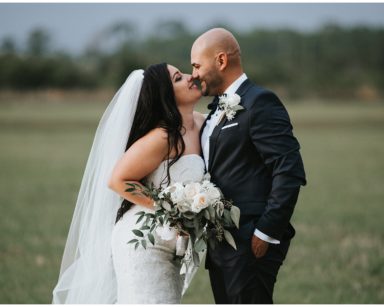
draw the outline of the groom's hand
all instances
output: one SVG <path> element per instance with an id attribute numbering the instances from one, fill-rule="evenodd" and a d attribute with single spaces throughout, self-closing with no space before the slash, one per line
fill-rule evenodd
<path id="1" fill-rule="evenodd" d="M 251 245 L 253 253 L 254 254 L 256 258 L 260 258 L 264 256 L 268 250 L 269 244 L 268 242 L 262 240 L 255 235 L 253 235 Z"/>

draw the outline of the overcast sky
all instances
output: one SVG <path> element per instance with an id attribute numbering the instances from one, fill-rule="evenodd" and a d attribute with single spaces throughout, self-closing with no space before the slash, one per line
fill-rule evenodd
<path id="1" fill-rule="evenodd" d="M 98 32 L 117 21 L 127 21 L 135 23 L 142 34 L 148 33 L 158 21 L 181 20 L 193 31 L 204 31 L 212 24 L 218 22 L 230 25 L 237 30 L 248 30 L 256 27 L 271 28 L 285 27 L 305 31 L 311 31 L 328 22 L 334 22 L 344 26 L 365 25 L 377 27 L 384 27 L 384 3 L 350 3 L 333 4 L 323 3 L 318 4 L 304 3 L 273 3 L 269 4 L 257 3 L 245 3 L 241 4 L 221 3 L 208 4 L 202 3 L 189 4 L 167 3 L 159 4 L 117 3 L 113 4 L 93 3 L 80 4 L 74 3 L 38 3 L 30 4 L 20 3 L 14 4 L 0 3 L 0 41 L 7 36 L 13 37 L 21 46 L 25 41 L 29 32 L 36 27 L 43 27 L 50 31 L 54 47 L 74 52 L 81 52 Z"/>

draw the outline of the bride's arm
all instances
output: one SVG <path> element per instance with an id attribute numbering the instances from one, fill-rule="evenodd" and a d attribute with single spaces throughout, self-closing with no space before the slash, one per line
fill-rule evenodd
<path id="1" fill-rule="evenodd" d="M 168 149 L 167 132 L 160 128 L 156 128 L 143 137 L 136 141 L 123 155 L 114 168 L 108 184 L 109 188 L 116 192 L 124 198 L 135 204 L 144 206 L 153 209 L 153 201 L 151 198 L 141 195 L 134 195 L 130 192 L 126 192 L 127 186 L 126 182 L 135 183 L 141 185 L 139 181 L 154 171 L 166 157 Z"/>

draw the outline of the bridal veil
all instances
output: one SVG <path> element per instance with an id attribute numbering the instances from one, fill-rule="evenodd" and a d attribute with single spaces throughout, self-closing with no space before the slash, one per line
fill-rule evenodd
<path id="1" fill-rule="evenodd" d="M 131 73 L 123 85 L 114 97 L 104 113 L 97 129 L 82 181 L 63 256 L 58 283 L 53 291 L 53 303 L 115 303 L 117 294 L 116 278 L 114 274 L 111 253 L 111 236 L 117 212 L 122 200 L 120 196 L 108 188 L 108 181 L 114 167 L 123 154 L 126 146 L 133 121 L 143 80 L 143 70 L 136 70 Z"/>

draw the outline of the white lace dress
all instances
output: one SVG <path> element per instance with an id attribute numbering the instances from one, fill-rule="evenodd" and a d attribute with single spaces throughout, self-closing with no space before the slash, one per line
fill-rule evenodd
<path id="1" fill-rule="evenodd" d="M 126 212 L 122 218 L 115 226 L 112 235 L 112 257 L 117 280 L 117 303 L 146 304 L 180 304 L 184 281 L 183 277 L 180 273 L 180 266 L 174 259 L 176 247 L 176 236 L 172 239 L 168 241 L 162 240 L 155 232 L 155 246 L 148 244 L 147 249 L 140 247 L 135 251 L 134 244 L 128 244 L 126 243 L 135 237 L 131 229 L 138 229 L 136 223 L 138 216 L 134 214 L 140 211 L 153 212 L 149 209 L 136 205 Z M 198 181 L 202 180 L 204 173 L 204 161 L 199 155 L 193 154 L 189 154 L 181 157 L 175 164 L 170 167 L 170 171 L 171 183 L 177 182 Z M 167 163 L 164 160 L 159 166 L 147 179 L 149 183 L 153 182 L 155 186 L 159 187 L 166 175 L 166 167 Z"/>

